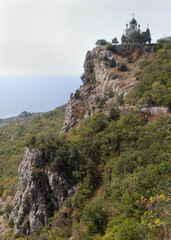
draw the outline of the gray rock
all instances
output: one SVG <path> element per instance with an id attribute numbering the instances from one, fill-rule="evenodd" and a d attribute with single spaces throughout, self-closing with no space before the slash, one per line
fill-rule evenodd
<path id="1" fill-rule="evenodd" d="M 53 172 L 47 165 L 50 157 L 51 162 L 51 154 L 46 154 L 42 151 L 37 151 L 26 148 L 23 159 L 21 163 L 18 171 L 19 177 L 17 189 L 14 200 L 15 207 L 13 212 L 10 218 L 14 218 L 15 228 L 15 234 L 23 233 L 28 235 L 36 229 L 43 227 L 48 221 L 49 217 L 53 216 L 54 211 L 60 210 L 64 201 L 69 194 L 71 196 L 74 190 L 71 187 L 66 178 L 62 173 Z"/>
<path id="2" fill-rule="evenodd" d="M 97 47 L 87 53 L 84 64 L 83 82 L 83 86 L 80 87 L 80 98 L 70 100 L 67 106 L 65 120 L 61 132 L 67 132 L 76 125 L 79 126 L 84 119 L 88 117 L 89 110 L 91 110 L 91 116 L 95 112 L 97 113 L 98 109 L 98 105 L 95 98 L 101 99 L 106 98 L 106 103 L 113 102 L 116 100 L 119 95 L 123 95 L 123 97 L 129 92 L 130 92 L 134 85 L 137 81 L 135 75 L 136 77 L 136 62 L 131 64 L 127 63 L 127 65 L 130 70 L 129 72 L 119 72 L 117 66 L 122 63 L 127 61 L 127 59 L 104 49 L 104 47 Z M 117 67 L 110 68 L 109 60 L 115 59 Z M 112 90 L 113 96 L 109 94 Z M 105 107 L 105 104 L 101 107 Z"/>
<path id="3" fill-rule="evenodd" d="M 168 108 L 164 107 L 159 107 L 155 106 L 157 107 L 142 107 L 141 110 L 142 112 L 146 112 L 152 115 L 158 114 L 163 115 L 167 114 L 168 112 Z"/>

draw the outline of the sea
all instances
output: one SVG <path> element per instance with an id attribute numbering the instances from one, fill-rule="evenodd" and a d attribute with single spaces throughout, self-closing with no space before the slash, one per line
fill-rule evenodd
<path id="1" fill-rule="evenodd" d="M 14 76 L 16 77 L 10 76 L 11 77 L 4 76 L 0 76 L 0 119 L 3 119 L 18 116 L 21 112 L 25 111 L 33 113 L 46 112 L 54 109 L 65 104 L 69 101 L 70 94 L 75 92 L 75 90 L 79 88 L 82 82 L 81 83 L 80 77 L 76 76 L 31 76 Z"/>

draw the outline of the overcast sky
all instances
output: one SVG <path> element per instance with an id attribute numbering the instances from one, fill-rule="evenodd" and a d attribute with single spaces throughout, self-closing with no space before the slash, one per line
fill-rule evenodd
<path id="1" fill-rule="evenodd" d="M 119 40 L 127 22 L 128 23 L 134 11 L 136 20 L 140 23 L 142 30 L 146 30 L 147 23 L 149 24 L 152 36 L 152 41 L 154 42 L 165 35 L 170 37 L 171 11 L 171 0 L 80 0 L 0 0 L 0 75 L 80 75 L 83 71 L 83 64 L 86 52 L 92 49 L 97 39 L 104 38 L 109 41 L 116 36 Z"/>

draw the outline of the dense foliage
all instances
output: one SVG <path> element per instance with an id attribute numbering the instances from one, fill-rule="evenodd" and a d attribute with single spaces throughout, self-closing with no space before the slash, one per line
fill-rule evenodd
<path id="1" fill-rule="evenodd" d="M 102 240 L 135 240 L 144 239 L 157 240 L 168 239 L 171 237 L 169 230 L 171 226 L 171 220 L 170 177 L 171 173 L 170 160 L 171 149 L 170 122 L 170 116 L 157 116 L 152 118 L 140 112 L 131 112 L 119 113 L 117 109 L 111 108 L 107 118 L 102 112 L 91 118 L 87 118 L 79 128 L 72 129 L 69 134 L 59 136 L 53 143 L 53 149 L 55 149 L 56 157 L 51 166 L 54 170 L 66 171 L 73 184 L 77 184 L 79 191 L 71 198 L 65 201 L 65 210 L 61 212 L 56 213 L 49 223 L 42 231 L 34 234 L 30 239 L 66 239 L 73 235 L 74 239 L 87 240 L 91 239 Z M 147 59 L 142 59 L 138 62 L 141 69 L 141 73 L 137 76 L 138 82 L 131 94 L 128 95 L 127 100 L 131 103 L 137 104 L 144 103 L 162 105 L 170 107 L 170 69 L 171 64 L 170 59 L 170 45 L 165 43 L 161 46 L 155 46 L 155 53 L 150 54 Z M 50 146 L 44 146 L 45 150 Z"/>
<path id="2" fill-rule="evenodd" d="M 150 54 L 148 58 L 141 58 L 139 61 L 139 66 L 142 72 L 137 76 L 138 82 L 135 87 L 133 91 L 127 97 L 127 101 L 132 104 L 138 103 L 139 104 L 145 104 L 163 106 L 167 107 L 171 110 L 171 43 L 167 43 L 163 44 L 159 43 L 155 46 L 155 53 Z"/>
<path id="3" fill-rule="evenodd" d="M 56 214 L 51 220 L 50 224 L 43 229 L 40 235 L 35 236 L 40 239 L 66 239 L 72 234 L 77 239 L 98 239 L 135 240 L 148 238 L 149 239 L 164 239 L 164 235 L 169 234 L 169 227 L 171 226 L 170 211 L 170 207 L 171 201 L 169 197 L 171 189 L 169 183 L 171 171 L 170 164 L 170 148 L 171 140 L 169 130 L 170 120 L 168 116 L 149 122 L 146 115 L 139 112 L 129 112 L 118 115 L 115 119 L 107 119 L 102 112 L 93 117 L 88 119 L 77 129 L 73 128 L 69 134 L 60 136 L 53 142 L 53 146 L 56 150 L 56 157 L 54 161 L 51 165 L 55 170 L 66 171 L 73 184 L 79 183 L 79 191 L 73 198 L 69 199 L 65 202 L 65 210 Z M 67 227 L 63 222 L 68 221 Z"/>

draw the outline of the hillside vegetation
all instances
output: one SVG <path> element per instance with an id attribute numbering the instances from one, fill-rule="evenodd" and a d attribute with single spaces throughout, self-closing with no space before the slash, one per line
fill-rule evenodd
<path id="1" fill-rule="evenodd" d="M 171 200 L 170 196 L 171 192 L 171 168 L 170 164 L 171 148 L 171 142 L 170 129 L 171 122 L 170 115 L 156 116 L 152 117 L 139 111 L 119 112 L 117 108 L 108 105 L 107 108 L 109 113 L 107 117 L 104 112 L 99 113 L 93 117 L 88 118 L 78 127 L 72 129 L 69 134 L 64 134 L 55 139 L 51 139 L 43 145 L 34 144 L 35 148 L 41 148 L 47 151 L 53 149 L 56 157 L 53 163 L 49 163 L 54 171 L 66 172 L 68 177 L 73 183 L 77 185 L 78 191 L 72 198 L 67 199 L 64 203 L 63 211 L 57 212 L 49 221 L 49 225 L 45 226 L 43 230 L 35 232 L 29 239 L 43 239 L 58 240 L 67 239 L 73 235 L 74 239 L 87 240 L 138 240 L 142 239 L 159 240 L 171 238 Z M 156 105 L 170 108 L 171 51 L 170 43 L 155 47 L 155 52 L 150 54 L 147 59 L 142 59 L 138 62 L 142 69 L 137 77 L 138 82 L 131 93 L 127 96 L 127 101 L 135 105 L 142 104 Z"/>
<path id="2" fill-rule="evenodd" d="M 131 93 L 127 97 L 127 101 L 132 104 L 143 104 L 163 106 L 167 107 L 171 110 L 171 42 L 167 44 L 158 44 L 154 48 L 155 52 L 149 55 L 147 59 L 141 58 L 139 61 L 139 66 L 141 71 L 139 75 L 137 76 L 138 82 Z"/>
<path id="3" fill-rule="evenodd" d="M 14 181 L 17 177 L 18 168 L 19 164 L 24 152 L 25 147 L 34 141 L 34 139 L 43 139 L 46 141 L 47 136 L 54 135 L 54 136 L 58 135 L 62 126 L 64 120 L 65 110 L 66 106 L 63 106 L 53 111 L 35 116 L 32 120 L 32 118 L 28 118 L 20 119 L 10 123 L 3 127 L 0 127 L 0 186 L 0 195 L 3 195 L 5 190 L 14 191 L 13 187 L 10 189 L 8 188 Z"/>
<path id="4" fill-rule="evenodd" d="M 106 105 L 105 109 L 91 117 L 87 117 L 80 126 L 72 128 L 68 134 L 57 135 L 63 116 L 63 111 L 61 111 L 61 121 L 55 120 L 57 116 L 47 117 L 43 116 L 30 122 L 25 130 L 19 134 L 19 125 L 15 133 L 16 125 L 9 125 L 8 139 L 5 146 L 5 135 L 1 132 L 3 139 L 5 152 L 3 156 L 13 167 L 1 171 L 4 178 L 16 174 L 17 162 L 24 148 L 24 142 L 31 148 L 39 149 L 45 152 L 53 152 L 54 156 L 53 162 L 49 160 L 48 165 L 55 172 L 65 172 L 71 184 L 77 188 L 76 193 L 65 200 L 61 211 L 55 212 L 53 217 L 49 219 L 49 223 L 42 229 L 37 229 L 28 238 L 32 240 L 66 240 L 71 237 L 75 240 L 165 240 L 171 239 L 171 168 L 170 164 L 171 148 L 171 121 L 170 114 L 152 116 L 139 110 L 138 106 L 143 104 L 162 106 L 171 108 L 171 47 L 170 42 L 154 46 L 154 52 L 147 55 L 146 59 L 139 60 L 140 71 L 137 76 L 137 84 L 124 100 L 131 105 L 137 106 L 134 110 L 120 112 L 115 104 Z M 26 240 L 26 236 L 13 236 L 13 224 L 11 224 L 11 233 L 3 239 L 11 239 Z M 18 133 L 21 140 L 17 145 L 11 145 L 11 135 L 17 140 Z M 9 151 L 13 151 L 12 158 Z M 42 137 L 41 131 L 45 132 Z"/>
<path id="5" fill-rule="evenodd" d="M 108 239 L 124 240 L 128 239 L 132 240 L 145 239 L 149 234 L 149 239 L 164 239 L 164 235 L 168 233 L 171 222 L 170 215 L 170 209 L 171 199 L 169 198 L 171 189 L 170 184 L 171 169 L 170 166 L 170 149 L 171 139 L 168 131 L 170 120 L 167 116 L 147 123 L 147 118 L 140 113 L 131 113 L 125 114 L 121 114 L 117 120 L 106 121 L 102 112 L 91 119 L 87 119 L 79 129 L 74 129 L 67 135 L 62 136 L 53 144 L 56 149 L 56 160 L 52 163 L 52 167 L 56 170 L 67 172 L 74 183 L 79 181 L 79 192 L 71 199 L 65 201 L 65 210 L 60 212 L 56 213 L 55 217 L 50 220 L 50 224 L 43 229 L 39 239 L 66 239 L 72 234 L 77 239 Z M 29 239 L 37 239 L 38 235 L 36 236 Z"/>

